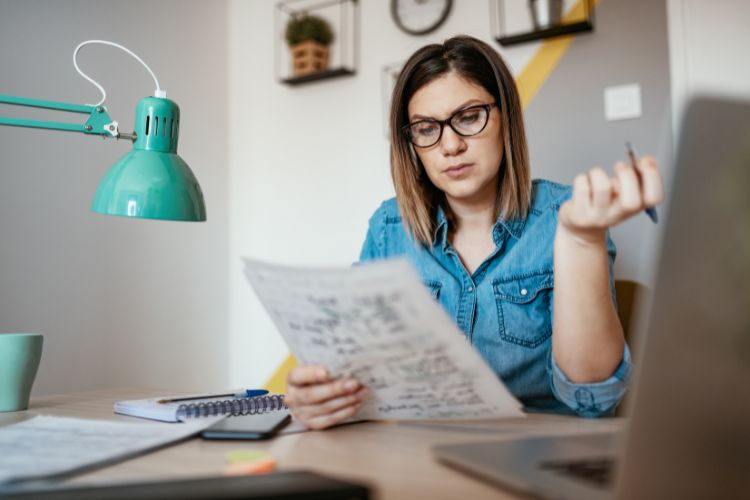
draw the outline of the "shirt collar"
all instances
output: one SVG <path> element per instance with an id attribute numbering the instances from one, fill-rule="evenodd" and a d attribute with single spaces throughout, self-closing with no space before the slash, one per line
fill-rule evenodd
<path id="1" fill-rule="evenodd" d="M 499 234 L 502 228 L 517 240 L 521 238 L 525 225 L 526 219 L 520 217 L 508 220 L 505 219 L 502 213 L 493 227 L 493 238 L 498 244 Z M 439 205 L 436 214 L 436 221 L 437 223 L 433 239 L 433 247 L 439 243 L 444 251 L 447 245 L 448 223 L 443 207 Z"/>
<path id="2" fill-rule="evenodd" d="M 437 223 L 433 239 L 433 247 L 439 243 L 441 244 L 441 247 L 444 251 L 447 245 L 448 221 L 442 206 L 438 205 L 436 215 L 436 221 Z"/>
<path id="3" fill-rule="evenodd" d="M 503 213 L 501 215 L 493 227 L 493 234 L 497 231 L 499 231 L 500 227 L 504 228 L 505 230 L 517 240 L 520 239 L 524 229 L 526 221 L 526 219 L 521 217 L 506 220 Z"/>

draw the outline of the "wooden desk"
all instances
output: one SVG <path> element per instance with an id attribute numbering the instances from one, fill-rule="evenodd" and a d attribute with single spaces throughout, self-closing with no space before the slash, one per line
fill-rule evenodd
<path id="1" fill-rule="evenodd" d="M 262 450 L 271 454 L 277 461 L 280 469 L 306 469 L 370 485 L 374 491 L 374 498 L 385 499 L 427 498 L 500 499 L 517 498 L 512 493 L 501 490 L 440 464 L 432 457 L 430 447 L 435 444 L 506 439 L 520 435 L 573 434 L 615 430 L 623 424 L 621 419 L 589 420 L 551 415 L 530 415 L 526 418 L 492 421 L 444 423 L 434 422 L 371 422 L 352 424 L 324 431 L 285 435 L 266 441 L 229 442 L 207 441 L 196 438 L 133 459 L 72 478 L 70 483 L 86 484 L 116 480 L 149 480 L 183 478 L 220 474 L 225 466 L 225 453 L 234 450 Z M 33 398 L 28 411 L 0 414 L 0 426 L 23 420 L 37 414 L 119 420 L 132 422 L 142 420 L 114 414 L 112 408 L 116 400 L 159 396 L 165 392 L 130 389 L 118 389 Z"/>

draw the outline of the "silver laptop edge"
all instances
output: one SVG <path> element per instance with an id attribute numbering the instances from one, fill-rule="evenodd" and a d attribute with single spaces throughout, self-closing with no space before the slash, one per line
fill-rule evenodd
<path id="1" fill-rule="evenodd" d="M 750 102 L 701 96 L 690 103 L 682 125 L 674 178 L 668 191 L 669 205 L 651 303 L 641 309 L 635 336 L 636 375 L 631 390 L 628 425 L 619 447 L 601 437 L 530 438 L 513 441 L 435 446 L 434 453 L 439 460 L 494 482 L 551 498 L 750 498 L 750 293 Z M 597 488 L 540 467 L 545 461 L 579 457 L 586 453 L 600 457 L 608 449 L 618 460 L 612 488 Z"/>

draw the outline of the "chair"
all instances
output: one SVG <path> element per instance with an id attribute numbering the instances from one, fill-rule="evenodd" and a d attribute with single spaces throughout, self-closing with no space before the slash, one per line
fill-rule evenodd
<path id="1" fill-rule="evenodd" d="M 624 331 L 626 341 L 633 353 L 633 343 L 634 339 L 631 331 L 635 324 L 635 317 L 634 312 L 638 297 L 648 293 L 648 288 L 641 284 L 630 280 L 615 280 L 615 287 L 617 307 L 617 312 Z M 615 412 L 615 416 L 625 416 L 628 412 L 626 403 L 628 398 L 626 393 L 626 396 L 617 408 Z"/>
<path id="2" fill-rule="evenodd" d="M 632 349 L 632 340 L 631 329 L 635 326 L 634 321 L 634 307 L 637 302 L 638 297 L 647 292 L 647 288 L 643 285 L 634 281 L 628 280 L 616 280 L 615 285 L 617 308 L 618 316 L 622 325 L 626 340 Z"/>

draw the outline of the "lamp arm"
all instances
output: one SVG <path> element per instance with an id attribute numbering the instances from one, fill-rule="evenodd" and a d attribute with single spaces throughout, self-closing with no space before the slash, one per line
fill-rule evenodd
<path id="1" fill-rule="evenodd" d="M 85 114 L 89 115 L 87 120 L 82 124 L 15 118 L 0 117 L 0 125 L 78 132 L 90 135 L 97 135 L 105 137 L 126 138 L 134 141 L 136 137 L 135 133 L 127 134 L 118 131 L 118 122 L 111 119 L 104 106 L 94 106 L 44 100 L 0 94 L 0 104 L 5 104 L 63 111 Z"/>

